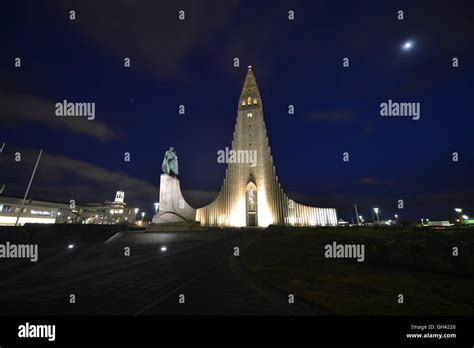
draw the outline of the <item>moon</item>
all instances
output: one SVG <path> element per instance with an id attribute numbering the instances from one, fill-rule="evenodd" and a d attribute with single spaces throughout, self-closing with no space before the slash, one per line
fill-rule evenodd
<path id="1" fill-rule="evenodd" d="M 403 43 L 402 48 L 404 51 L 408 51 L 412 49 L 414 45 L 414 42 L 412 40 L 408 40 Z"/>

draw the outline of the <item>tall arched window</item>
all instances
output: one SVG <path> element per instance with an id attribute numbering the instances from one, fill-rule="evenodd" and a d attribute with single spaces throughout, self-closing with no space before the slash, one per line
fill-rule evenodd
<path id="1" fill-rule="evenodd" d="M 253 214 L 251 213 L 255 214 L 257 209 L 257 189 L 256 185 L 252 182 L 249 182 L 249 183 L 246 188 L 247 196 L 247 212 Z"/>

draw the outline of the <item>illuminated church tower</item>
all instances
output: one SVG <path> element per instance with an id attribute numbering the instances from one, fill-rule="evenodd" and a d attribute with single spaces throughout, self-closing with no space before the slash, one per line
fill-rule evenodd
<path id="1" fill-rule="evenodd" d="M 289 199 L 283 191 L 277 177 L 270 148 L 263 116 L 263 105 L 253 72 L 250 65 L 249 67 L 238 103 L 238 111 L 231 149 L 239 154 L 238 158 L 253 159 L 244 163 L 228 163 L 223 184 L 216 199 L 207 206 L 197 209 L 195 219 L 205 225 L 230 226 L 258 226 L 265 227 L 271 224 L 308 226 L 323 225 L 337 225 L 337 217 L 335 209 L 329 208 L 315 208 L 296 203 Z M 256 161 L 251 155 L 256 153 Z"/>

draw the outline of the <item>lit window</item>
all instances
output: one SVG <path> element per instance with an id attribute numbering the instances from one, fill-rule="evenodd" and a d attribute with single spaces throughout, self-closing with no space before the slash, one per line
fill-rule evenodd
<path id="1" fill-rule="evenodd" d="M 255 98 L 253 101 L 254 106 L 255 105 L 257 104 L 257 100 Z"/>
<path id="2" fill-rule="evenodd" d="M 242 106 L 245 106 L 246 104 L 244 99 L 242 102 Z"/>
<path id="3" fill-rule="evenodd" d="M 252 113 L 248 113 L 247 116 L 249 118 L 250 118 L 254 115 Z"/>
<path id="4" fill-rule="evenodd" d="M 247 105 L 251 105 L 252 101 L 251 97 L 248 97 L 247 101 Z"/>

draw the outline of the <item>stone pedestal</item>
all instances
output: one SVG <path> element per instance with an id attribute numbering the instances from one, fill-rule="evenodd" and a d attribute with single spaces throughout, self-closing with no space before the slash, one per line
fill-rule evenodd
<path id="1" fill-rule="evenodd" d="M 161 174 L 160 181 L 159 211 L 154 216 L 152 220 L 152 224 L 166 224 L 175 223 L 192 222 L 196 221 L 196 209 L 192 208 L 184 199 L 181 192 L 179 180 L 167 174 Z"/>

